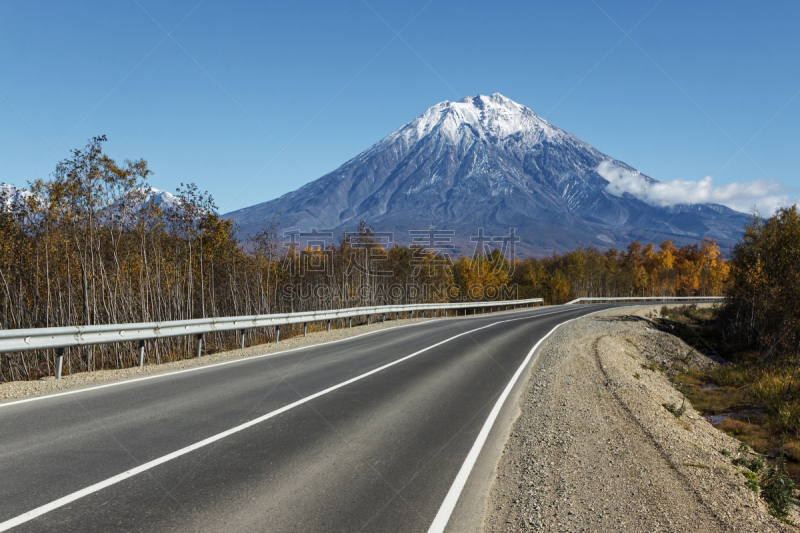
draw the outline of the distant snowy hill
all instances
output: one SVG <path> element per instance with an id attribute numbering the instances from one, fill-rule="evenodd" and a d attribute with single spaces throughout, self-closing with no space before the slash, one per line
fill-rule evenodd
<path id="1" fill-rule="evenodd" d="M 181 199 L 173 194 L 167 191 L 150 187 L 146 189 L 139 189 L 136 199 L 126 203 L 128 204 L 123 208 L 131 214 L 138 213 L 145 209 L 151 205 L 159 207 L 163 212 L 168 212 L 183 209 L 183 203 Z M 26 199 L 34 197 L 34 194 L 24 189 L 8 184 L 0 184 L 0 201 L 5 209 Z M 117 201 L 108 208 L 101 209 L 101 212 L 108 210 L 116 212 L 123 206 L 123 201 Z M 133 194 L 129 198 L 133 199 Z"/>
<path id="2" fill-rule="evenodd" d="M 26 199 L 34 197 L 32 193 L 24 189 L 18 188 L 12 185 L 3 183 L 4 184 L 0 184 L 0 202 L 5 210 L 16 204 L 19 204 L 25 201 Z"/>
<path id="3" fill-rule="evenodd" d="M 181 199 L 167 191 L 151 187 L 145 190 L 140 190 L 143 194 L 143 198 L 131 207 L 135 212 L 141 210 L 151 205 L 157 206 L 164 211 L 179 209 L 182 205 Z"/>
<path id="4" fill-rule="evenodd" d="M 542 254 L 584 246 L 623 247 L 633 240 L 660 242 L 668 238 L 680 245 L 709 237 L 717 238 L 723 247 L 730 247 L 739 236 L 748 216 L 715 203 L 663 207 L 651 205 L 627 193 L 617 193 L 597 170 L 617 169 L 646 183 L 658 183 L 631 167 L 604 154 L 538 116 L 535 112 L 497 93 L 437 104 L 336 170 L 280 198 L 223 215 L 239 223 L 245 233 L 253 233 L 270 223 L 275 215 L 283 229 L 352 229 L 362 218 L 380 231 L 393 231 L 398 242 L 411 242 L 408 230 L 424 230 L 430 227 L 454 230 L 458 252 L 471 252 L 471 239 L 482 226 L 486 235 L 506 235 L 512 226 L 522 240 L 518 246 L 523 253 Z"/>

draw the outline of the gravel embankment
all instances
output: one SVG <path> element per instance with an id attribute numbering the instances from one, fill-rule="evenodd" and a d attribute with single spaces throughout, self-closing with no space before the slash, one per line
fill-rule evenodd
<path id="1" fill-rule="evenodd" d="M 234 350 L 181 360 L 176 362 L 114 370 L 83 372 L 65 376 L 60 381 L 51 376 L 35 381 L 18 381 L 0 384 L 0 402 L 27 397 L 47 394 L 100 385 L 109 382 L 119 381 L 225 362 L 233 360 L 331 342 L 374 331 L 428 321 L 431 318 L 415 318 L 411 319 L 392 320 L 347 328 L 316 332 L 309 332 L 308 337 L 297 336 L 275 343 L 249 346 L 242 350 Z"/>
<path id="2" fill-rule="evenodd" d="M 687 411 L 678 419 L 661 406 L 665 403 L 680 406 L 684 399 L 654 362 L 664 367 L 717 364 L 671 335 L 658 330 L 645 316 L 658 311 L 654 306 L 613 310 L 577 321 L 560 328 L 543 348 L 539 362 L 520 401 L 521 414 L 512 427 L 496 472 L 497 476 L 486 504 L 484 531 L 533 531 L 720 532 L 735 531 L 750 532 L 797 531 L 768 515 L 766 504 L 745 486 L 745 478 L 719 450 L 735 451 L 740 443 L 715 428 L 686 403 Z M 800 523 L 796 510 L 789 519 Z"/>

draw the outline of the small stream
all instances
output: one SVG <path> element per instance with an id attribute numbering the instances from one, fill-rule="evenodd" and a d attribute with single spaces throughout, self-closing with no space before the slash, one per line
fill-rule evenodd
<path id="1" fill-rule="evenodd" d="M 732 419 L 739 420 L 750 423 L 755 419 L 759 419 L 765 417 L 765 411 L 762 409 L 752 409 L 744 410 L 705 416 L 708 421 L 715 425 L 727 419 Z"/>

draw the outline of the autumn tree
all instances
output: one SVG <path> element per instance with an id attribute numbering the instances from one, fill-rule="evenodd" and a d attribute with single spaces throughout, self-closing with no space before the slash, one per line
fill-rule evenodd
<path id="1" fill-rule="evenodd" d="M 754 216 L 746 227 L 741 241 L 734 247 L 731 268 L 732 283 L 727 293 L 729 297 L 726 316 L 729 330 L 734 338 L 759 350 L 763 358 L 769 360 L 794 359 L 800 354 L 800 253 L 800 214 L 796 205 L 790 208 L 782 208 L 772 218 L 764 219 Z"/>

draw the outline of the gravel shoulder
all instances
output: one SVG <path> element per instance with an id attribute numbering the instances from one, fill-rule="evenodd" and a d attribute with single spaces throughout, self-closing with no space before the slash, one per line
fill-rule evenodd
<path id="1" fill-rule="evenodd" d="M 537 371 L 533 373 L 520 399 L 521 414 L 512 425 L 486 505 L 483 531 L 593 531 L 660 532 L 797 531 L 770 516 L 763 501 L 745 486 L 745 478 L 719 450 L 735 451 L 740 443 L 712 426 L 686 402 L 686 412 L 678 419 L 661 406 L 666 402 L 680 406 L 685 399 L 658 367 L 718 365 L 670 334 L 658 330 L 647 317 L 658 312 L 659 307 L 645 306 L 611 310 L 562 326 L 542 348 Z M 789 518 L 800 524 L 796 509 Z"/>
<path id="2" fill-rule="evenodd" d="M 154 375 L 221 363 L 229 361 L 301 348 L 340 340 L 385 329 L 411 325 L 432 320 L 428 318 L 393 320 L 328 331 L 309 332 L 307 337 L 297 336 L 274 343 L 249 346 L 241 350 L 234 350 L 205 355 L 198 358 L 190 358 L 168 363 L 147 365 L 141 368 L 135 367 L 116 370 L 104 370 L 89 372 L 83 372 L 65 376 L 60 381 L 51 376 L 35 381 L 19 381 L 0 383 L 0 402 L 61 392 Z"/>

